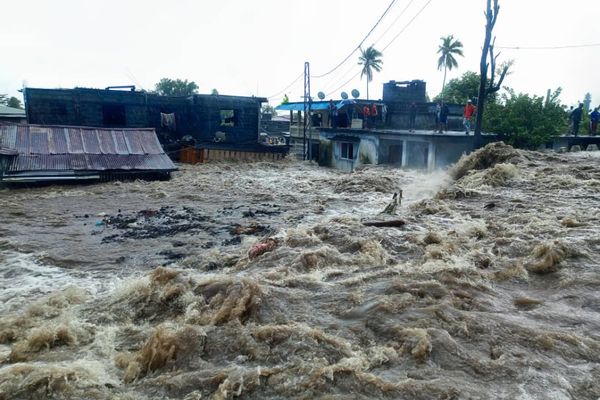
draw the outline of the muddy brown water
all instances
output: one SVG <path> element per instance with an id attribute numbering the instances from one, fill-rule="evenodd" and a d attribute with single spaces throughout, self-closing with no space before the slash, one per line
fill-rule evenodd
<path id="1" fill-rule="evenodd" d="M 559 154 L 520 151 L 494 144 L 460 162 L 454 169 L 430 174 L 373 166 L 350 174 L 297 162 L 185 166 L 168 182 L 114 182 L 92 185 L 0 190 L 0 399 L 286 399 L 600 399 L 600 212 L 600 158 L 597 153 Z M 365 227 L 361 221 L 376 218 L 399 189 L 405 195 L 396 216 L 407 224 L 393 228 Z M 249 250 L 269 237 L 277 242 L 275 249 L 250 258 Z"/>

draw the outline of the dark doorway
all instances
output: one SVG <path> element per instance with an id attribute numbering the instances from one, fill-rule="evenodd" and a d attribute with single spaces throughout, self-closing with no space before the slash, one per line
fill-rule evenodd
<path id="1" fill-rule="evenodd" d="M 429 147 L 428 143 L 424 142 L 408 142 L 407 147 L 407 167 L 411 168 L 422 169 L 426 169 L 428 164 Z"/>
<path id="2" fill-rule="evenodd" d="M 125 106 L 120 104 L 103 104 L 103 125 L 109 127 L 126 127 L 126 117 Z"/>
<path id="3" fill-rule="evenodd" d="M 390 145 L 389 148 L 389 155 L 388 160 L 389 164 L 396 165 L 401 165 L 402 163 L 403 144 L 398 144 L 396 145 Z"/>

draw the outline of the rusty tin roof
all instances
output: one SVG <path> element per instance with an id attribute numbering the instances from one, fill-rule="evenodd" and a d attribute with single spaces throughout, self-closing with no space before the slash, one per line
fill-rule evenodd
<path id="1" fill-rule="evenodd" d="M 12 150 L 12 154 L 16 154 L 8 164 L 5 174 L 39 171 L 156 171 L 169 172 L 175 170 L 175 166 L 163 149 L 159 142 L 154 129 L 116 129 L 66 126 L 16 125 L 0 125 L 0 149 Z"/>

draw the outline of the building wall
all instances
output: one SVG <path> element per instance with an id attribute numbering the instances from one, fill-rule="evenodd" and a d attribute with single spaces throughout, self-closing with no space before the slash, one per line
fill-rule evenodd
<path id="1" fill-rule="evenodd" d="M 410 103 L 387 103 L 388 110 L 388 114 L 386 127 L 390 129 L 409 129 L 409 109 Z M 417 103 L 416 130 L 434 130 L 437 128 L 435 115 L 436 103 L 431 102 L 427 103 Z M 448 130 L 463 130 L 462 119 L 462 106 L 458 105 L 449 105 L 450 114 L 448 118 Z"/>
<path id="2" fill-rule="evenodd" d="M 340 132 L 337 136 L 335 132 L 322 132 L 320 159 L 320 164 L 329 166 L 346 171 L 351 171 L 362 164 L 387 164 L 405 168 L 432 170 L 445 167 L 458 161 L 462 155 L 473 150 L 474 136 L 458 135 L 431 135 L 368 133 L 364 131 L 360 133 Z M 353 161 L 341 158 L 342 143 L 353 140 L 360 140 L 354 143 L 354 153 Z M 481 139 L 486 143 L 493 141 L 495 137 L 485 136 Z M 326 149 L 332 149 L 328 153 Z"/>
<path id="3" fill-rule="evenodd" d="M 358 154 L 356 161 L 356 166 L 369 164 L 373 164 L 375 165 L 379 164 L 379 139 L 375 136 L 365 136 L 360 139 Z"/>
<path id="4" fill-rule="evenodd" d="M 26 118 L 16 117 L 10 116 L 9 118 L 8 116 L 6 117 L 0 116 L 0 123 L 18 124 L 27 123 Z"/>
<path id="5" fill-rule="evenodd" d="M 126 128 L 154 127 L 162 143 L 180 139 L 189 134 L 198 142 L 214 141 L 217 132 L 223 132 L 218 136 L 222 142 L 240 144 L 258 142 L 259 121 L 261 98 L 229 96 L 196 95 L 188 97 L 170 97 L 153 95 L 141 92 L 93 89 L 39 89 L 27 88 L 24 93 L 28 122 L 32 124 L 61 125 Z M 170 114 L 174 112 L 176 123 L 174 128 L 161 126 L 161 113 Z M 222 110 L 234 111 L 235 121 L 232 126 L 223 123 Z M 107 115 L 113 111 L 114 118 L 107 120 Z"/>

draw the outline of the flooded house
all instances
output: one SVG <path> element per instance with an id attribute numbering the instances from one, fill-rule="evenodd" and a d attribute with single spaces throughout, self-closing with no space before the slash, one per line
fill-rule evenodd
<path id="1" fill-rule="evenodd" d="M 278 111 L 290 111 L 290 142 L 293 153 L 302 155 L 303 150 L 310 147 L 313 159 L 318 160 L 319 164 L 349 171 L 360 165 L 367 164 L 384 164 L 406 168 L 431 170 L 444 167 L 457 161 L 463 154 L 471 152 L 475 147 L 474 134 L 466 135 L 462 128 L 462 115 L 463 105 L 449 103 L 448 131 L 440 134 L 436 129 L 436 103 L 428 101 L 425 82 L 420 80 L 399 82 L 391 81 L 383 84 L 383 99 L 375 101 L 370 100 L 348 99 L 332 101 L 335 108 L 333 116 L 328 101 L 312 102 L 310 117 L 305 117 L 304 103 L 290 103 L 277 106 Z M 415 129 L 409 129 L 411 105 L 416 108 Z M 496 135 L 483 135 L 483 144 L 496 140 Z M 363 111 L 364 107 L 376 108 L 368 117 Z M 307 132 L 305 141 L 303 131 Z"/>
<path id="2" fill-rule="evenodd" d="M 105 89 L 76 88 L 72 89 L 50 89 L 28 88 L 23 91 L 28 124 L 79 126 L 110 128 L 154 128 L 161 143 L 173 158 L 189 162 L 204 162 L 216 159 L 275 159 L 283 157 L 287 151 L 287 147 L 281 143 L 269 143 L 269 137 L 259 135 L 260 115 L 261 104 L 268 100 L 256 97 L 199 94 L 178 97 L 158 95 L 136 90 L 132 87 L 109 87 Z"/>
<path id="3" fill-rule="evenodd" d="M 378 126 L 382 126 L 383 103 L 379 101 L 374 102 L 362 99 L 350 99 L 346 98 L 324 101 L 313 101 L 310 105 L 310 118 L 305 118 L 305 102 L 291 102 L 279 105 L 275 110 L 289 112 L 289 136 L 290 152 L 300 159 L 306 159 L 319 160 L 321 138 L 320 133 L 321 128 L 346 128 L 361 129 L 364 125 L 363 107 L 371 107 L 374 103 L 380 115 L 374 123 Z M 336 112 L 332 115 L 330 103 L 335 106 Z"/>

